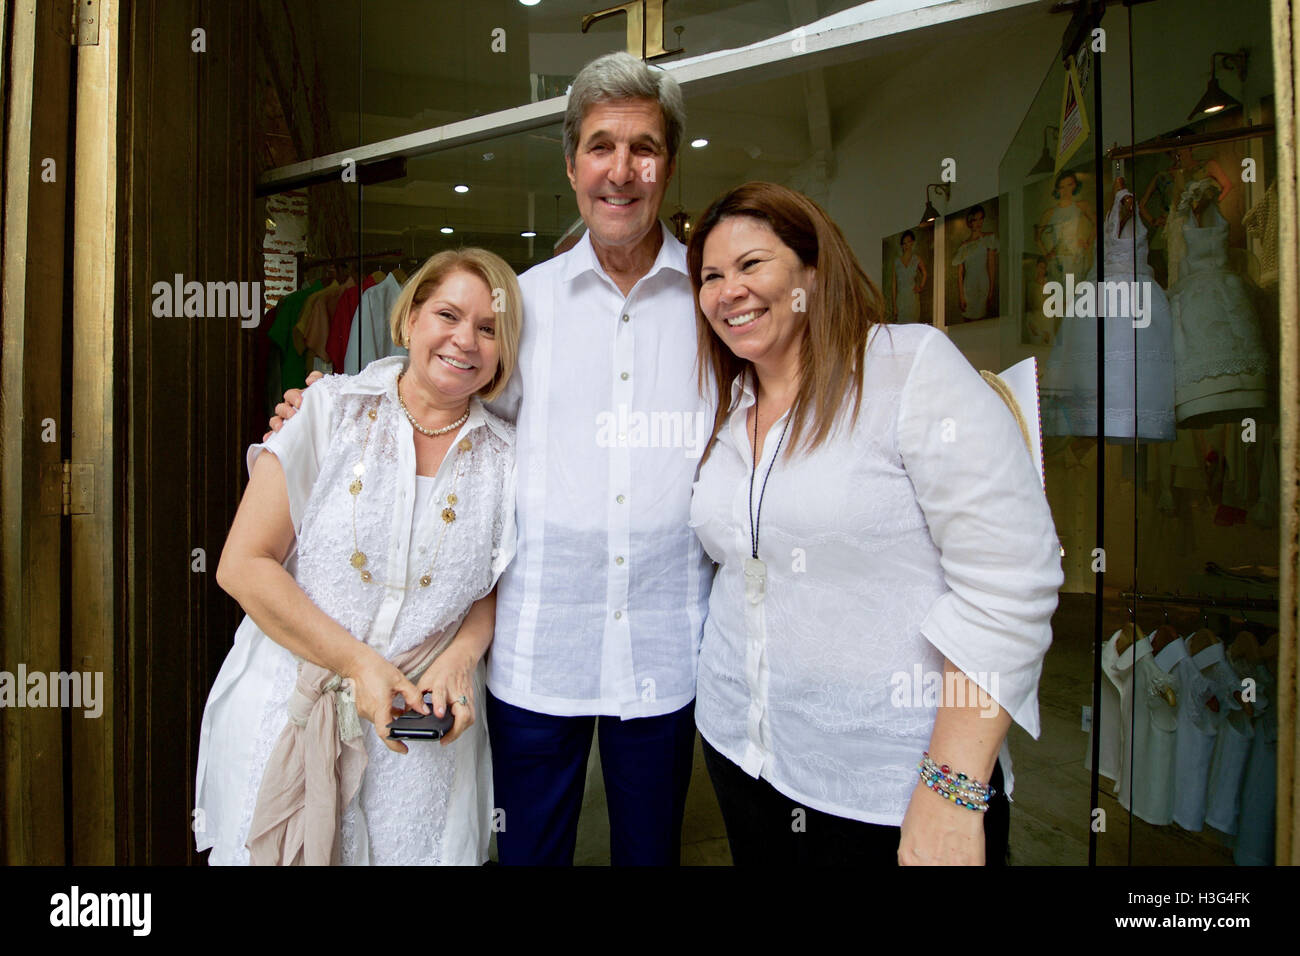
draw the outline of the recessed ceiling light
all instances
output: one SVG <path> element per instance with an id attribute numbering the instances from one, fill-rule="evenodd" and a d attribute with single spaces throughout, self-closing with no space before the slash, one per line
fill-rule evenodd
<path id="1" fill-rule="evenodd" d="M 521 237 L 528 238 L 533 238 L 537 236 L 537 234 L 535 231 L 527 230 L 520 233 Z"/>
<path id="2" fill-rule="evenodd" d="M 706 147 L 709 143 L 708 139 L 704 138 L 698 138 L 691 141 L 690 145 L 694 148 L 701 148 Z"/>
<path id="3" fill-rule="evenodd" d="M 441 227 L 440 232 L 443 234 L 452 234 L 454 230 L 449 226 Z"/>
<path id="4" fill-rule="evenodd" d="M 523 5 L 529 7 L 537 5 L 541 0 L 518 0 Z"/>
<path id="5" fill-rule="evenodd" d="M 455 192 L 463 194 L 468 192 L 470 188 L 467 184 L 456 184 L 453 188 Z"/>

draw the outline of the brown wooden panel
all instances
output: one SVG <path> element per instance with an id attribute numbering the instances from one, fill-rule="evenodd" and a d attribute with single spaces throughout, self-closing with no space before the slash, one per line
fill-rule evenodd
<path id="1" fill-rule="evenodd" d="M 6 37 L 10 83 L 5 92 L 3 309 L 3 386 L 0 390 L 0 467 L 3 473 L 0 589 L 3 594 L 3 628 L 0 632 L 0 668 L 15 676 L 20 668 L 48 673 L 61 671 L 61 515 L 42 513 L 41 475 L 58 475 L 70 427 L 65 414 L 62 366 L 65 212 L 70 161 L 68 135 L 70 49 L 66 35 L 71 8 L 65 3 L 13 4 Z M 65 863 L 62 712 L 56 707 L 0 709 L 0 737 L 3 741 L 3 859 L 10 863 Z M 59 441 L 42 442 L 42 421 L 52 418 Z M 54 182 L 42 181 L 43 160 L 54 159 Z"/>
<path id="2" fill-rule="evenodd" d="M 152 284 L 182 274 L 187 281 L 255 281 L 252 230 L 250 0 L 181 3 L 144 0 L 131 6 L 130 36 L 128 217 L 131 272 L 126 304 L 129 456 L 125 472 L 128 555 L 126 670 L 129 722 L 120 824 L 125 831 L 123 857 L 131 863 L 181 863 L 195 860 L 190 827 L 199 722 L 206 695 L 239 621 L 239 608 L 216 587 L 214 569 L 237 502 L 244 438 L 239 429 L 247 336 L 236 319 L 153 317 Z M 191 571 L 191 552 L 199 547 L 207 553 L 206 573 Z M 206 30 L 206 53 L 191 51 L 191 30 Z"/>

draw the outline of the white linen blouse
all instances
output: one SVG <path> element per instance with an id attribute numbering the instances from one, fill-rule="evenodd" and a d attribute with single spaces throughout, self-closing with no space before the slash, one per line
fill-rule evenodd
<path id="1" fill-rule="evenodd" d="M 305 391 L 301 410 L 265 443 L 249 446 L 248 469 L 264 449 L 275 453 L 284 471 L 296 541 L 284 564 L 313 602 L 356 637 L 390 659 L 438 634 L 449 644 L 472 604 L 489 593 L 515 552 L 513 426 L 484 409 L 477 397 L 432 482 L 417 480 L 412 427 L 397 403 L 396 380 L 408 360 L 394 356 L 374 362 L 355 377 L 328 376 Z M 487 859 L 492 807 L 491 760 L 483 714 L 485 665 L 481 662 L 474 681 L 480 719 L 450 746 L 412 741 L 406 755 L 390 752 L 362 719 L 369 762 L 360 791 L 340 821 L 344 864 L 477 865 Z M 245 843 L 267 759 L 287 720 L 286 707 L 297 676 L 297 657 L 267 636 L 246 616 L 210 693 L 202 722 L 196 784 L 196 848 L 213 848 L 210 864 L 241 864 L 249 861 Z M 355 547 L 366 554 L 373 581 L 365 584 L 349 559 Z M 443 535 L 442 507 L 454 486 L 457 516 Z M 355 498 L 348 489 L 360 461 L 362 490 Z M 417 582 L 427 572 L 433 582 L 422 589 Z"/>
<path id="2" fill-rule="evenodd" d="M 937 708 L 936 695 L 927 691 L 947 656 L 1034 736 L 1038 736 L 1037 686 L 1062 579 L 1058 543 L 1038 473 L 1011 413 L 945 335 L 926 324 L 874 328 L 865 356 L 863 404 L 855 425 L 845 415 L 821 447 L 775 461 L 762 501 L 759 556 L 767 565 L 766 597 L 757 605 L 747 600 L 743 565 L 751 555 L 749 500 L 752 453 L 745 417 L 754 397 L 749 381 L 733 383 L 733 408 L 694 487 L 691 522 L 717 569 L 699 660 L 697 726 L 709 743 L 752 776 L 765 779 L 790 798 L 824 812 L 876 824 L 900 825 L 917 780 L 917 766 L 929 743 Z M 755 482 L 754 511 L 784 422 L 778 419 L 766 436 Z"/>

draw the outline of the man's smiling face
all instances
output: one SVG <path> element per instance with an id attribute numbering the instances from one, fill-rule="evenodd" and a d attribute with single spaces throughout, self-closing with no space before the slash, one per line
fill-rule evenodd
<path id="1" fill-rule="evenodd" d="M 583 119 L 574 160 L 566 162 L 566 171 L 582 217 L 596 247 L 615 248 L 636 246 L 657 226 L 660 209 L 675 165 L 668 157 L 662 108 L 654 99 L 626 99 L 601 102 L 590 108 Z"/>

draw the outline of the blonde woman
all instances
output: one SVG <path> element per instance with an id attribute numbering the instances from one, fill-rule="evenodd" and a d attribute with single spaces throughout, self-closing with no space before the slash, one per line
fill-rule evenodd
<path id="1" fill-rule="evenodd" d="M 378 360 L 354 377 L 331 376 L 305 392 L 300 414 L 248 454 L 250 478 L 217 569 L 218 583 L 248 611 L 209 697 L 202 724 L 196 791 L 197 849 L 212 848 L 210 863 L 477 864 L 486 860 L 492 802 L 491 771 L 485 728 L 474 718 L 483 699 L 483 657 L 493 634 L 496 579 L 514 554 L 514 429 L 481 404 L 501 393 L 515 366 L 521 329 L 521 299 L 513 270 L 490 251 L 467 249 L 434 255 L 409 279 L 391 314 L 392 338 L 410 354 Z M 441 742 L 390 740 L 388 724 L 405 709 L 454 715 L 455 724 Z"/>

